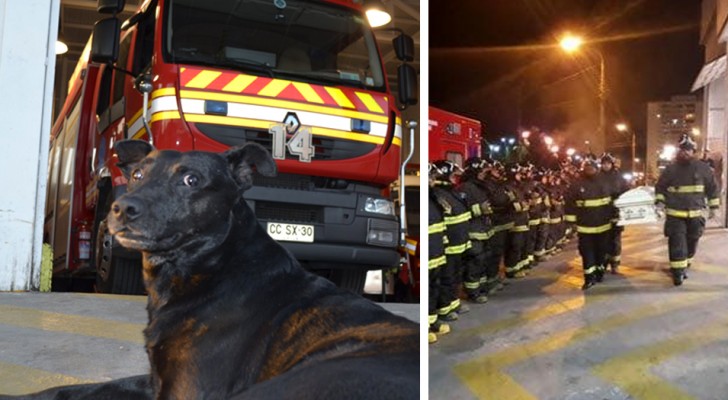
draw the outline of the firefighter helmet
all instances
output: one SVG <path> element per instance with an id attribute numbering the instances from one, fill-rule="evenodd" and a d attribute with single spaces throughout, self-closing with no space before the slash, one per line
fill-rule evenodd
<path id="1" fill-rule="evenodd" d="M 678 147 L 681 149 L 686 150 L 696 150 L 696 143 L 690 138 L 689 134 L 685 133 L 683 133 L 678 143 Z"/>
<path id="2" fill-rule="evenodd" d="M 439 160 L 429 164 L 429 172 L 430 176 L 445 178 L 449 178 L 455 171 L 463 171 L 457 164 L 452 161 L 448 160 Z"/>

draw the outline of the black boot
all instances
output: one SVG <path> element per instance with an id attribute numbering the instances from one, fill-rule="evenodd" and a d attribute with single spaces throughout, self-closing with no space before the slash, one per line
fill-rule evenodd
<path id="1" fill-rule="evenodd" d="M 611 273 L 614 274 L 618 274 L 618 271 L 620 263 L 619 261 L 612 261 L 610 264 Z"/>
<path id="2" fill-rule="evenodd" d="M 682 285 L 684 279 L 687 277 L 683 269 L 672 269 L 671 273 L 672 271 L 673 282 L 675 286 L 679 286 Z"/>
<path id="3" fill-rule="evenodd" d="M 585 281 L 581 289 L 584 290 L 586 290 L 595 285 L 595 283 L 596 283 L 593 275 L 591 274 L 586 276 L 585 277 Z"/>
<path id="4" fill-rule="evenodd" d="M 596 283 L 600 283 L 603 282 L 604 277 L 605 269 L 601 267 L 600 266 L 594 274 L 594 279 Z"/>

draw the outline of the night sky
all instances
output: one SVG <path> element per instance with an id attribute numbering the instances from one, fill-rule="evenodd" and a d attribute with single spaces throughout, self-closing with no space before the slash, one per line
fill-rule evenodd
<path id="1" fill-rule="evenodd" d="M 624 121 L 634 128 L 643 144 L 646 125 L 646 102 L 668 100 L 670 96 L 691 94 L 689 90 L 703 63 L 703 49 L 699 42 L 700 0 L 624 0 L 620 1 L 556 0 L 430 0 L 429 5 L 430 22 L 429 79 L 430 104 L 479 119 L 484 122 L 487 137 L 492 138 L 515 133 L 520 128 L 535 126 L 559 135 L 572 145 L 596 129 L 598 118 L 599 51 L 604 56 L 607 88 L 606 127 L 608 137 L 617 132 L 609 132 L 616 122 Z M 556 44 L 564 30 L 579 34 L 588 39 L 579 55 L 566 55 Z"/>

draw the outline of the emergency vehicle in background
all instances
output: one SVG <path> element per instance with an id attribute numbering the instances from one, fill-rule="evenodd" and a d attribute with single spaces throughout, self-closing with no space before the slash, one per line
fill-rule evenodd
<path id="1" fill-rule="evenodd" d="M 463 167 L 466 160 L 471 157 L 482 157 L 482 125 L 480 121 L 430 106 L 429 111 L 429 151 L 428 160 L 432 161 L 441 160 L 450 160 Z"/>
<path id="2" fill-rule="evenodd" d="M 124 8 L 124 0 L 98 0 L 98 11 L 114 15 L 97 22 L 92 36 L 70 80 L 68 96 L 52 131 L 44 237 L 54 250 L 54 277 L 95 276 L 97 291 L 116 293 L 138 293 L 142 290 L 140 254 L 120 248 L 108 231 L 105 219 L 112 202 L 126 191 L 126 182 L 117 167 L 113 146 L 116 141 L 133 138 L 147 140 L 158 149 L 219 151 L 248 142 L 257 142 L 271 151 L 280 172 L 276 178 L 257 177 L 245 197 L 265 229 L 308 268 L 324 274 L 343 287 L 361 291 L 367 270 L 398 266 L 399 227 L 394 208 L 387 195 L 387 186 L 398 178 L 402 132 L 399 106 L 390 92 L 377 42 L 361 8 L 361 0 L 249 0 L 148 0 L 122 25 L 115 15 Z M 416 105 L 416 74 L 409 62 L 415 57 L 412 38 L 402 34 L 392 41 L 399 61 L 399 105 Z"/>

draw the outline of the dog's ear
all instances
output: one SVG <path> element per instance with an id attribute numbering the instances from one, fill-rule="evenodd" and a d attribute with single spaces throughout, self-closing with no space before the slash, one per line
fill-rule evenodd
<path id="1" fill-rule="evenodd" d="M 277 171 L 276 165 L 269 152 L 263 147 L 256 143 L 248 143 L 241 146 L 232 148 L 222 154 L 228 162 L 235 178 L 243 191 L 248 189 L 252 186 L 253 166 L 260 175 L 271 177 L 275 176 Z"/>
<path id="2" fill-rule="evenodd" d="M 132 169 L 132 166 L 141 160 L 155 148 L 148 142 L 140 140 L 122 140 L 115 143 L 114 148 L 118 156 L 119 161 L 116 165 L 121 169 L 123 175 L 128 179 Z"/>

